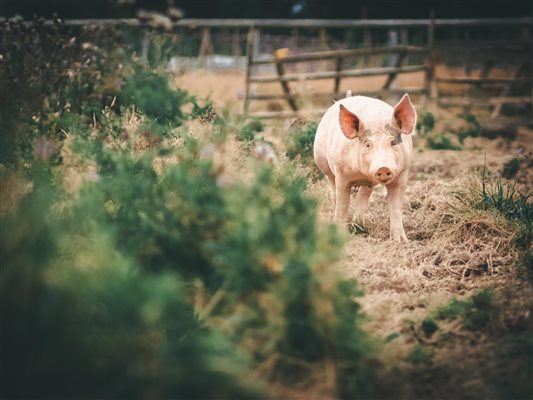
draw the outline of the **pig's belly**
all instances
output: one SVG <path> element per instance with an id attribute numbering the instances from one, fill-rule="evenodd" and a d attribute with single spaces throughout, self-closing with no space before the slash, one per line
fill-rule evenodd
<path id="1" fill-rule="evenodd" d="M 372 187 L 376 185 L 368 179 L 357 179 L 359 180 L 354 180 L 350 182 L 350 184 L 352 187 L 356 187 L 363 186 Z"/>
<path id="2" fill-rule="evenodd" d="M 375 182 L 374 184 L 369 178 L 362 174 L 355 174 L 349 177 L 350 186 L 357 187 L 362 186 L 366 186 L 371 187 L 375 186 Z"/>

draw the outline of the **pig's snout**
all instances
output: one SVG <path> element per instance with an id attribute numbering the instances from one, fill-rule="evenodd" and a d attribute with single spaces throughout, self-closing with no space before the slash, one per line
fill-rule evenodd
<path id="1" fill-rule="evenodd" d="M 389 181 L 393 178 L 394 175 L 392 170 L 386 167 L 380 167 L 374 174 L 374 179 L 380 183 L 385 183 Z"/>

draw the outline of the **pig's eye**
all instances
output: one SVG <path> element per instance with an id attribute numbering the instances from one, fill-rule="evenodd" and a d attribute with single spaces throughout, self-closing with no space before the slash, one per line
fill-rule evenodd
<path id="1" fill-rule="evenodd" d="M 370 141 L 368 140 L 367 139 L 364 143 L 365 147 L 367 148 L 371 148 L 372 145 Z"/>
<path id="2" fill-rule="evenodd" d="M 394 146 L 398 144 L 397 140 L 395 139 L 391 139 L 391 146 Z"/>

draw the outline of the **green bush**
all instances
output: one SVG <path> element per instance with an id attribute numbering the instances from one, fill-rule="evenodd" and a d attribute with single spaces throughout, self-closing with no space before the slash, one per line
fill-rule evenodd
<path id="1" fill-rule="evenodd" d="M 299 160 L 302 164 L 306 165 L 310 163 L 313 156 L 313 148 L 314 140 L 317 128 L 317 124 L 314 122 L 308 122 L 304 127 L 293 129 L 288 132 L 286 143 L 287 147 L 286 154 L 290 160 Z"/>
<path id="2" fill-rule="evenodd" d="M 409 355 L 408 358 L 409 361 L 414 364 L 431 364 L 433 355 L 429 350 L 418 344 L 413 348 L 413 349 Z"/>
<path id="3" fill-rule="evenodd" d="M 417 123 L 417 129 L 418 131 L 422 131 L 423 134 L 430 132 L 434 129 L 435 123 L 436 121 L 434 115 L 430 112 L 424 112 L 421 116 Z"/>
<path id="4" fill-rule="evenodd" d="M 438 329 L 438 324 L 431 318 L 427 318 L 422 321 L 422 329 L 425 335 L 428 336 L 432 336 Z"/>
<path id="5" fill-rule="evenodd" d="M 48 54 L 41 52 L 33 59 L 25 50 L 21 60 L 16 52 L 17 35 L 10 37 L 9 60 L 23 69 L 8 69 L 11 84 L 23 76 L 29 89 L 13 101 L 13 116 L 2 127 L 15 133 L 11 148 L 1 156 L 14 167 L 23 160 L 25 176 L 32 190 L 15 208 L 0 216 L 1 237 L 0 328 L 0 397 L 5 398 L 214 398 L 257 398 L 265 394 L 249 376 L 269 364 L 265 379 L 294 379 L 325 363 L 335 365 L 337 397 L 359 397 L 371 394 L 373 369 L 367 362 L 372 353 L 372 344 L 360 327 L 356 284 L 338 277 L 330 268 L 341 252 L 343 241 L 335 227 L 317 224 L 317 201 L 306 196 L 306 179 L 293 172 L 262 165 L 250 169 L 246 182 L 237 180 L 224 185 L 222 172 L 202 149 L 220 146 L 227 136 L 228 116 L 218 117 L 209 103 L 203 107 L 184 91 L 170 89 L 167 78 L 150 70 L 127 49 L 108 53 L 105 35 L 99 36 L 101 48 L 88 41 L 83 46 L 92 61 L 88 70 L 78 64 L 78 51 L 65 52 L 64 64 L 56 58 L 69 43 L 56 29 L 45 38 L 61 37 Z M 62 186 L 67 173 L 60 164 L 58 151 L 65 136 L 72 138 L 68 151 L 97 169 L 77 193 L 67 193 Z M 185 128 L 173 129 L 191 117 L 213 125 L 209 142 L 191 138 Z M 32 62 L 52 63 L 46 73 L 60 69 L 59 80 L 32 82 Z M 234 129 L 239 139 L 249 141 L 265 127 L 253 119 Z M 138 152 L 130 135 L 158 139 Z M 137 128 L 126 122 L 137 110 L 143 115 Z M 170 148 L 167 139 L 178 133 L 180 144 Z M 33 32 L 25 31 L 23 40 L 36 40 Z M 185 103 L 193 106 L 190 115 L 181 109 Z M 163 55 L 153 54 L 147 64 Z"/>
<path id="6" fill-rule="evenodd" d="M 453 320 L 461 318 L 466 329 L 479 330 L 491 324 L 496 324 L 500 312 L 500 308 L 495 300 L 493 292 L 489 290 L 483 290 L 473 295 L 470 299 L 463 301 L 453 299 L 448 305 L 439 307 L 433 316 L 438 320 Z"/>
<path id="7" fill-rule="evenodd" d="M 481 137 L 481 126 L 475 115 L 471 114 L 466 114 L 461 117 L 467 122 L 467 125 L 460 130 L 458 134 L 458 138 L 461 145 L 464 145 L 464 140 L 468 137 Z"/>
<path id="8" fill-rule="evenodd" d="M 120 90 L 117 97 L 119 104 L 127 106 L 133 105 L 141 112 L 163 124 L 172 124 L 176 126 L 181 125 L 184 115 L 181 108 L 184 104 L 192 101 L 185 91 L 179 90 L 174 90 L 169 87 L 167 78 L 156 73 L 144 71 L 145 70 L 137 69 L 132 75 L 125 77 L 125 81 Z"/>
<path id="9" fill-rule="evenodd" d="M 453 143 L 449 136 L 444 133 L 441 133 L 436 135 L 430 136 L 427 139 L 427 145 L 430 149 L 437 150 L 462 150 L 462 147 Z"/>
<path id="10" fill-rule="evenodd" d="M 256 134 L 261 132 L 264 130 L 264 126 L 259 119 L 250 119 L 239 127 L 237 128 L 236 136 L 238 140 L 246 142 L 250 142 L 254 140 L 256 136 Z"/>
<path id="11" fill-rule="evenodd" d="M 238 381 L 248 369 L 275 355 L 280 359 L 271 373 L 296 377 L 303 363 L 320 363 L 330 359 L 335 364 L 339 397 L 351 397 L 370 393 L 372 370 L 366 364 L 371 345 L 359 326 L 358 307 L 353 298 L 359 293 L 352 282 L 341 280 L 328 269 L 338 256 L 342 243 L 333 225 L 324 231 L 316 223 L 316 202 L 304 196 L 305 179 L 260 166 L 253 181 L 222 188 L 211 161 L 198 156 L 203 144 L 190 138 L 179 151 L 180 161 L 159 174 L 152 167 L 158 151 L 135 155 L 129 150 L 110 150 L 100 141 L 80 137 L 78 147 L 98 163 L 98 179 L 85 185 L 77 197 L 69 199 L 52 182 L 41 185 L 34 174 L 34 191 L 15 213 L 2 218 L 2 252 L 4 284 L 0 288 L 2 303 L 2 346 L 6 368 L 1 373 L 11 384 L 2 388 L 4 397 L 33 397 L 43 393 L 51 397 L 70 397 L 83 392 L 89 397 L 207 397 L 251 397 L 256 393 Z M 203 307 L 194 300 L 200 293 L 214 301 Z M 34 380 L 34 385 L 19 385 L 23 377 Z M 40 362 L 22 368 L 38 353 Z M 223 362 L 225 373 L 216 366 Z M 200 282 L 201 292 L 194 289 Z"/>

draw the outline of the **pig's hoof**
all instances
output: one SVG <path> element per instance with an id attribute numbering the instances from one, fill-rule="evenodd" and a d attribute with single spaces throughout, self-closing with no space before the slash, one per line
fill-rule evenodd
<path id="1" fill-rule="evenodd" d="M 367 229 L 363 224 L 359 223 L 351 223 L 348 225 L 348 229 L 349 233 L 354 234 L 361 234 L 365 235 L 368 234 L 368 230 Z"/>
<path id="2" fill-rule="evenodd" d="M 405 233 L 406 232 L 398 232 L 392 233 L 391 231 L 391 240 L 395 241 L 396 242 L 407 242 L 409 241 Z"/>

